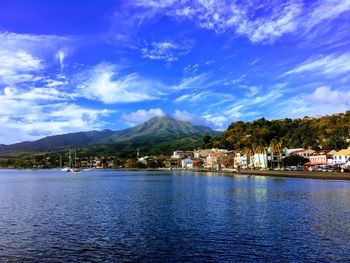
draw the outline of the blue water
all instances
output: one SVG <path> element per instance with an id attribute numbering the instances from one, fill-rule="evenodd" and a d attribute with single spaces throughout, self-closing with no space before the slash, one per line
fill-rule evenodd
<path id="1" fill-rule="evenodd" d="M 270 262 L 350 262 L 350 182 L 241 176 L 226 176 L 214 173 L 95 171 L 78 174 L 71 174 L 58 171 L 30 171 L 0 170 L 0 261 L 18 262 L 102 262 L 141 261 L 152 262 L 177 261 L 212 262 L 233 261 Z"/>

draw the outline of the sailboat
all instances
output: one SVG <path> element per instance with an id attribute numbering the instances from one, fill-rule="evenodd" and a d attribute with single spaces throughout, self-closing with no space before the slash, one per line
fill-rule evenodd
<path id="1" fill-rule="evenodd" d="M 76 166 L 76 151 L 75 153 L 75 157 L 74 159 L 75 165 L 72 165 L 72 159 L 71 152 L 69 149 L 69 166 L 62 169 L 61 170 L 61 171 L 75 173 L 79 173 L 84 171 L 81 169 L 75 168 Z"/>

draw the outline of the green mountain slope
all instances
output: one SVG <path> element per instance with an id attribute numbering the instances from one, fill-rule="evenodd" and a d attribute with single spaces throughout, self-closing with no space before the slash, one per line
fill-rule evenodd
<path id="1" fill-rule="evenodd" d="M 186 141 L 186 145 L 195 146 L 199 145 L 204 135 L 216 136 L 220 133 L 204 126 L 199 126 L 193 125 L 188 122 L 178 121 L 170 117 L 154 117 L 146 122 L 134 127 L 118 131 L 114 131 L 108 130 L 71 133 L 46 137 L 32 142 L 25 142 L 8 145 L 0 145 L 0 154 L 1 156 L 22 152 L 48 151 L 59 150 L 78 147 L 83 149 L 87 152 L 91 151 L 96 152 L 102 151 L 105 152 L 119 150 L 126 148 L 140 147 L 146 150 L 150 147 L 153 148 L 158 145 L 177 145 L 176 141 Z"/>

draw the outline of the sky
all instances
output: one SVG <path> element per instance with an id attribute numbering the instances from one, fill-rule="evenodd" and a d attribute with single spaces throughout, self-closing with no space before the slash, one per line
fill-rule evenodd
<path id="1" fill-rule="evenodd" d="M 1 0 L 0 8 L 0 143 L 7 144 L 28 140 L 35 140 L 46 136 L 71 132 L 108 129 L 117 130 L 127 128 L 143 122 L 152 117 L 169 115 L 177 119 L 208 126 L 218 130 L 226 129 L 230 123 L 238 120 L 249 121 L 263 117 L 269 119 L 292 118 L 336 113 L 350 110 L 350 0 L 244 0 L 240 1 L 184 0 L 135 0 L 131 1 L 53 0 Z"/>

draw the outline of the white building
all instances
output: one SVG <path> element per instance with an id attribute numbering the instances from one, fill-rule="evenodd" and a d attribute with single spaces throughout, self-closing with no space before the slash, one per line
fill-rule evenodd
<path id="1" fill-rule="evenodd" d="M 247 162 L 247 155 L 242 153 L 243 152 L 237 152 L 235 153 L 234 162 L 234 167 L 237 168 L 247 168 L 248 163 Z"/>
<path id="2" fill-rule="evenodd" d="M 350 167 L 350 149 L 343 149 L 334 154 L 334 164 L 341 165 L 349 165 Z"/>
<path id="3" fill-rule="evenodd" d="M 209 154 L 211 151 L 211 149 L 200 149 L 195 151 L 194 152 L 194 158 L 206 158 Z"/>
<path id="4" fill-rule="evenodd" d="M 303 157 L 307 159 L 310 159 L 310 156 L 315 153 L 315 151 L 311 149 L 305 149 L 301 150 L 297 150 L 290 153 L 290 155 L 297 155 Z"/>
<path id="5" fill-rule="evenodd" d="M 188 157 L 193 157 L 193 151 L 174 151 L 172 156 L 171 157 L 171 158 L 178 159 L 182 159 Z"/>
<path id="6" fill-rule="evenodd" d="M 193 160 L 192 160 L 188 158 L 183 160 L 182 159 L 181 164 L 182 168 L 189 169 L 193 169 Z"/>

